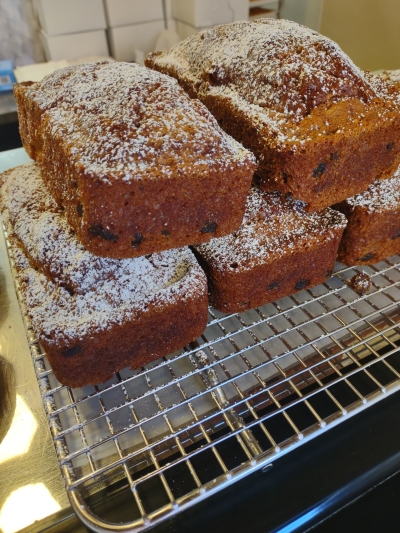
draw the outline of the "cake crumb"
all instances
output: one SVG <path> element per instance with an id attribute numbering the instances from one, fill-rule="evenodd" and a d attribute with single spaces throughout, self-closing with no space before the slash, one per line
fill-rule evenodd
<path id="1" fill-rule="evenodd" d="M 366 294 L 369 290 L 371 286 L 371 281 L 370 277 L 366 272 L 360 272 L 355 275 L 348 281 L 348 285 L 356 292 L 361 295 Z"/>

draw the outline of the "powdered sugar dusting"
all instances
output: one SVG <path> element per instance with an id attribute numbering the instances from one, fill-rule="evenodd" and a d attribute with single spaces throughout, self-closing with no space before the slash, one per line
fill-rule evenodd
<path id="1" fill-rule="evenodd" d="M 378 74 L 366 73 L 366 78 L 369 83 L 374 90 L 376 94 L 380 97 L 393 102 L 396 106 L 400 106 L 400 70 L 395 71 L 384 71 Z"/>
<path id="2" fill-rule="evenodd" d="M 371 213 L 378 211 L 388 211 L 394 209 L 398 209 L 400 204 L 400 166 L 391 179 L 377 180 L 364 192 L 349 198 L 345 201 L 353 208 L 360 207 Z"/>
<path id="3" fill-rule="evenodd" d="M 46 335 L 49 341 L 56 343 L 79 339 L 133 319 L 147 312 L 150 305 L 161 306 L 192 298 L 196 295 L 205 293 L 207 286 L 205 276 L 188 248 L 173 250 L 134 259 L 116 260 L 98 257 L 86 251 L 78 242 L 66 222 L 63 213 L 43 187 L 37 167 L 32 164 L 17 168 L 2 175 L 4 182 L 1 191 L 1 204 L 4 222 L 15 243 L 22 244 L 27 256 L 16 245 L 13 252 L 21 277 L 25 299 L 35 329 Z M 40 265 L 40 271 L 30 265 Z"/>
<path id="4" fill-rule="evenodd" d="M 272 262 L 277 258 L 291 253 L 302 248 L 306 248 L 321 238 L 325 241 L 337 237 L 337 232 L 346 226 L 346 220 L 343 215 L 329 208 L 319 212 L 309 213 L 304 211 L 304 204 L 298 201 L 284 200 L 279 193 L 262 192 L 257 188 L 253 188 L 248 198 L 245 215 L 241 226 L 238 231 L 228 236 L 213 240 L 209 243 L 197 246 L 196 250 L 208 261 L 212 262 L 213 268 L 223 271 L 227 269 L 232 270 L 251 270 L 256 264 Z"/>
<path id="5" fill-rule="evenodd" d="M 280 113 L 291 117 L 292 121 L 300 120 L 319 104 L 348 97 L 356 97 L 366 102 L 375 94 L 362 73 L 334 42 L 307 28 L 286 20 L 265 19 L 252 22 L 242 21 L 216 27 L 193 36 L 175 46 L 172 50 L 151 55 L 148 62 L 161 69 L 166 67 L 183 82 L 187 81 L 200 98 L 216 90 L 228 94 L 234 92 L 248 104 L 257 106 L 260 115 L 265 114 L 270 120 L 279 119 L 274 113 Z"/>
<path id="6" fill-rule="evenodd" d="M 390 70 L 386 71 L 383 71 L 382 76 L 393 81 L 400 82 L 400 70 Z"/>
<path id="7" fill-rule="evenodd" d="M 37 103 L 42 112 L 42 122 L 45 142 L 60 141 L 68 157 L 78 166 L 85 168 L 85 174 L 105 181 L 153 179 L 161 175 L 169 176 L 195 167 L 197 173 L 210 167 L 248 164 L 252 157 L 248 151 L 222 131 L 207 109 L 199 101 L 192 101 L 173 79 L 136 64 L 112 62 L 100 62 L 64 68 L 26 89 L 26 97 Z"/>

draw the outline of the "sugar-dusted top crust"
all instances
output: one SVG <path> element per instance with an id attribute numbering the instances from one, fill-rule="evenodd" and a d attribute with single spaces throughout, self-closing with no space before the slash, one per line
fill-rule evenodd
<path id="1" fill-rule="evenodd" d="M 188 97 L 174 79 L 136 64 L 103 61 L 64 68 L 49 75 L 39 82 L 24 88 L 26 100 L 36 103 L 42 113 L 43 132 L 62 142 L 66 154 L 85 174 L 107 182 L 116 179 L 128 180 L 155 179 L 161 175 L 183 175 L 194 168 L 197 174 L 208 171 L 208 167 L 248 164 L 252 157 L 250 153 L 220 129 L 216 121 L 203 104 Z"/>
<path id="2" fill-rule="evenodd" d="M 263 192 L 254 187 L 249 195 L 243 222 L 239 230 L 227 236 L 212 240 L 208 243 L 196 247 L 200 254 L 212 263 L 212 267 L 217 270 L 240 271 L 249 270 L 258 264 L 272 262 L 281 257 L 311 246 L 317 241 L 321 240 L 325 241 L 337 237 L 337 232 L 343 230 L 347 223 L 345 217 L 340 213 L 329 208 L 315 213 L 305 212 L 303 203 L 289 199 L 285 199 L 278 193 Z"/>
<path id="3" fill-rule="evenodd" d="M 387 79 L 397 82 L 400 82 L 400 70 L 386 70 L 381 73 L 381 77 L 382 76 Z"/>
<path id="4" fill-rule="evenodd" d="M 176 249 L 134 259 L 116 260 L 94 256 L 79 243 L 68 225 L 62 211 L 44 188 L 36 164 L 31 164 L 15 168 L 0 175 L 2 186 L 0 191 L 2 216 L 5 224 L 13 239 L 23 246 L 25 254 L 16 248 L 14 257 L 22 271 L 27 307 L 31 312 L 34 327 L 48 337 L 49 342 L 67 342 L 69 338 L 76 340 L 147 313 L 151 306 L 163 306 L 172 304 L 176 301 L 189 299 L 206 291 L 206 278 L 189 248 Z"/>
<path id="5" fill-rule="evenodd" d="M 390 70 L 388 71 L 384 71 L 378 74 L 372 73 L 366 73 L 366 78 L 373 88 L 376 94 L 380 97 L 392 101 L 396 106 L 400 106 L 400 70 Z"/>
<path id="6" fill-rule="evenodd" d="M 396 210 L 400 210 L 400 168 L 398 168 L 393 177 L 385 180 L 377 180 L 364 192 L 349 198 L 345 202 L 353 209 L 358 207 L 370 213 L 382 212 Z"/>
<path id="7" fill-rule="evenodd" d="M 353 96 L 366 102 L 375 94 L 361 72 L 333 41 L 308 28 L 286 20 L 265 19 L 253 21 L 243 21 L 215 27 L 195 35 L 178 44 L 170 51 L 151 54 L 146 63 L 152 66 L 152 61 L 158 68 L 167 65 L 181 81 L 187 81 L 196 93 L 217 92 L 243 106 L 247 105 L 252 112 L 251 106 L 257 106 L 260 117 L 274 116 L 273 112 L 282 113 L 296 121 L 300 120 L 319 104 Z"/>

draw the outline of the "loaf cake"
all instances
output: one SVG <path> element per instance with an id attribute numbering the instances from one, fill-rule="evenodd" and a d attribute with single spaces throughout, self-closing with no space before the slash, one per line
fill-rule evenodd
<path id="1" fill-rule="evenodd" d="M 400 162 L 400 112 L 392 98 L 377 93 L 373 84 L 353 63 L 334 42 L 309 29 L 290 21 L 270 19 L 251 21 L 243 21 L 215 27 L 190 37 L 168 51 L 154 52 L 147 57 L 146 66 L 175 77 L 191 97 L 200 99 L 214 115 L 224 130 L 252 151 L 258 158 L 257 178 L 263 190 L 276 190 L 307 203 L 308 211 L 317 211 L 365 190 L 378 176 L 382 179 L 390 176 Z"/>
<path id="2" fill-rule="evenodd" d="M 126 366 L 136 368 L 170 353 L 195 339 L 206 327 L 208 313 L 206 277 L 188 247 L 132 259 L 118 260 L 94 256 L 79 243 L 66 221 L 64 213 L 45 189 L 36 164 L 31 164 L 8 171 L 0 176 L 2 186 L 0 191 L 2 216 L 12 244 L 12 253 L 26 307 L 34 330 L 47 355 L 55 375 L 60 382 L 71 387 L 79 387 L 104 381 Z"/>
<path id="3" fill-rule="evenodd" d="M 78 239 L 88 250 L 103 257 L 122 258 L 134 257 L 190 244 L 209 241 L 212 236 L 221 236 L 236 230 L 241 222 L 255 166 L 254 156 L 223 132 L 205 106 L 198 101 L 191 100 L 173 79 L 135 64 L 105 61 L 64 68 L 49 75 L 41 82 L 16 84 L 14 90 L 17 103 L 21 137 L 29 156 L 39 163 L 45 184 L 54 198 L 64 208 L 66 218 L 75 231 Z"/>
<path id="4" fill-rule="evenodd" d="M 400 170 L 399 168 L 391 179 L 380 181 L 375 181 L 365 192 L 349 198 L 333 207 L 344 214 L 348 221 L 338 252 L 338 259 L 347 265 L 366 264 L 375 263 L 382 259 L 400 253 Z"/>
<path id="5" fill-rule="evenodd" d="M 283 198 L 279 192 L 264 192 L 254 187 L 248 199 L 245 215 L 240 229 L 232 234 L 195 247 L 195 253 L 208 278 L 210 304 L 219 311 L 230 313 L 241 312 L 267 303 L 320 283 L 332 275 L 339 242 L 346 224 L 346 218 L 340 213 L 328 208 L 317 213 L 306 213 L 303 203 Z"/>

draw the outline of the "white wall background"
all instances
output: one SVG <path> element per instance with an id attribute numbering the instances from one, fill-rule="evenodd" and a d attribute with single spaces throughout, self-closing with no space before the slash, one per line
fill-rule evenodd
<path id="1" fill-rule="evenodd" d="M 12 59 L 15 66 L 19 66 L 44 61 L 44 57 L 37 33 L 31 0 L 0 0 L 0 60 L 7 59 Z"/>
<path id="2" fill-rule="evenodd" d="M 320 32 L 337 42 L 342 48 L 361 69 L 368 70 L 391 69 L 400 69 L 400 0 L 325 0 L 322 16 Z"/>
<path id="3" fill-rule="evenodd" d="M 282 17 L 297 22 L 313 29 L 319 31 L 323 9 L 324 0 L 285 0 L 282 12 Z"/>

